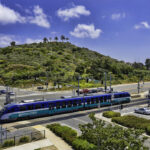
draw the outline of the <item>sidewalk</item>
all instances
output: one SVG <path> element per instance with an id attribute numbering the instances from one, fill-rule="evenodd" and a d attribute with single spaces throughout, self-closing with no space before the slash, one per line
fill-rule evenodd
<path id="1" fill-rule="evenodd" d="M 48 139 L 45 139 L 38 141 L 25 144 L 17 146 L 11 147 L 4 150 L 32 150 L 40 148 L 52 146 L 53 145 Z"/>
<path id="2" fill-rule="evenodd" d="M 41 125 L 36 125 L 38 126 L 33 126 L 33 128 L 35 128 L 37 130 L 42 131 L 40 130 L 45 130 L 46 135 L 45 136 L 46 138 L 50 140 L 53 144 L 53 145 L 57 146 L 55 147 L 59 149 L 57 150 L 72 150 L 72 147 L 70 146 L 63 140 L 59 137 L 55 135 L 55 134 L 45 127 Z"/>

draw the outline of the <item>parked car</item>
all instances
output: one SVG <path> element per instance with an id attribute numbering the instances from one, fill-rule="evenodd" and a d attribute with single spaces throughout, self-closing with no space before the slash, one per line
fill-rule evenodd
<path id="1" fill-rule="evenodd" d="M 6 94 L 6 90 L 0 90 L 0 94 Z"/>
<path id="2" fill-rule="evenodd" d="M 79 94 L 88 93 L 89 93 L 89 90 L 87 89 L 82 89 L 84 90 L 79 90 Z M 78 90 L 75 91 L 78 93 Z"/>
<path id="3" fill-rule="evenodd" d="M 135 109 L 135 113 L 146 114 L 146 115 L 150 114 L 150 109 L 146 108 L 138 108 L 140 109 Z"/>
<path id="4" fill-rule="evenodd" d="M 90 93 L 97 93 L 98 92 L 97 89 L 91 89 L 87 92 Z"/>
<path id="5" fill-rule="evenodd" d="M 97 92 L 102 92 L 103 90 L 103 88 L 97 88 Z"/>
<path id="6" fill-rule="evenodd" d="M 16 94 L 13 92 L 8 92 L 8 94 L 12 96 Z"/>

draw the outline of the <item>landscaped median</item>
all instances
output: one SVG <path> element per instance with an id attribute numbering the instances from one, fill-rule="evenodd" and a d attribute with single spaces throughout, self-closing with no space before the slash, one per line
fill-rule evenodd
<path id="1" fill-rule="evenodd" d="M 131 115 L 127 115 L 125 116 L 118 117 L 114 117 L 112 118 L 112 122 L 113 122 L 117 123 L 126 127 L 138 129 L 142 129 L 143 130 L 149 135 L 150 135 L 150 120 L 143 118 L 138 117 Z"/>
<path id="2" fill-rule="evenodd" d="M 47 128 L 48 128 L 52 131 L 57 135 L 61 137 L 63 139 L 69 144 L 76 150 L 95 150 L 96 148 L 96 146 L 95 145 L 90 143 L 87 141 L 82 139 L 77 136 L 77 132 L 69 127 L 60 125 L 61 124 L 55 123 L 54 124 L 48 125 L 47 124 Z"/>
<path id="3" fill-rule="evenodd" d="M 140 129 L 144 131 L 142 132 L 146 132 L 149 136 L 150 134 L 150 120 L 143 118 L 137 117 L 133 115 L 129 115 L 121 116 L 121 114 L 119 112 L 107 111 L 102 113 L 103 117 L 110 118 L 111 118 L 111 121 L 121 125 L 125 127 L 137 129 Z"/>
<path id="4" fill-rule="evenodd" d="M 105 111 L 104 113 L 103 111 L 103 116 L 107 118 L 120 117 L 122 115 L 118 112 L 110 111 Z"/>

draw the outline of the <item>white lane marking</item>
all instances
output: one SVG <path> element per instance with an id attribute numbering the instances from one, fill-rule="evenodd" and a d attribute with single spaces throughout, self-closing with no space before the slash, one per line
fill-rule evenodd
<path id="1" fill-rule="evenodd" d="M 27 124 L 32 122 L 26 121 L 21 121 L 16 123 L 21 124 Z"/>
<path id="2" fill-rule="evenodd" d="M 89 122 L 87 122 L 77 118 L 73 118 L 73 119 L 86 124 Z"/>

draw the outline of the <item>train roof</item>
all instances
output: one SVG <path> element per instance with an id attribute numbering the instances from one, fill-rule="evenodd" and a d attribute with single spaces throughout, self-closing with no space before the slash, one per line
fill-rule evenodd
<path id="1" fill-rule="evenodd" d="M 72 97 L 68 98 L 59 99 L 53 100 L 43 100 L 45 99 L 41 100 L 37 99 L 39 100 L 25 100 L 19 103 L 13 103 L 5 105 L 5 107 L 10 107 L 16 105 L 14 106 L 18 105 L 16 106 L 25 105 L 34 104 L 49 103 L 54 103 L 60 101 L 58 102 L 67 101 L 74 100 L 84 98 L 82 97 L 87 98 L 92 96 L 93 97 L 103 96 L 108 95 L 106 96 L 113 95 L 126 94 L 130 94 L 127 92 L 116 92 L 118 93 L 113 93 L 99 94 L 86 95 L 81 97 L 81 96 Z"/>

